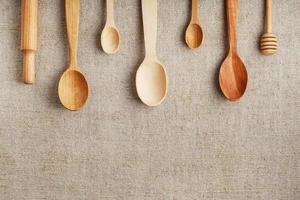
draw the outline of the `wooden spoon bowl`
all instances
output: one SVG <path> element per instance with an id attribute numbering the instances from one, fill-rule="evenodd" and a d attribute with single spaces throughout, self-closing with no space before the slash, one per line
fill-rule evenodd
<path id="1" fill-rule="evenodd" d="M 137 72 L 136 77 L 136 83 L 137 91 L 138 95 L 143 103 L 149 106 L 156 106 L 160 104 L 165 99 L 167 92 L 167 75 L 165 70 L 162 64 L 157 61 L 145 60 L 140 66 Z"/>
<path id="2" fill-rule="evenodd" d="M 78 70 L 73 68 L 70 68 L 66 71 L 65 71 L 61 78 L 59 82 L 58 91 L 59 97 L 61 102 L 64 106 L 65 107 L 70 110 L 79 110 L 83 107 L 86 102 L 88 98 L 88 84 L 83 74 Z"/>
<path id="3" fill-rule="evenodd" d="M 116 53 L 119 49 L 120 40 L 120 36 L 119 32 L 117 28 L 112 26 L 105 26 L 105 27 L 102 32 L 101 37 L 101 42 L 103 50 L 107 53 L 110 54 Z"/>
<path id="4" fill-rule="evenodd" d="M 236 32 L 237 24 L 238 0 L 226 0 L 227 27 L 228 31 L 228 40 L 229 46 L 228 55 L 223 62 L 220 68 L 219 77 L 219 81 L 220 87 L 225 97 L 230 100 L 233 101 L 237 100 L 243 96 L 245 92 L 247 85 L 248 80 L 248 76 L 246 68 L 244 64 L 238 55 L 237 50 L 237 37 Z"/>
<path id="5" fill-rule="evenodd" d="M 203 40 L 203 33 L 202 29 L 198 23 L 192 23 L 194 24 L 189 24 L 189 25 L 186 31 L 185 38 L 187 44 L 189 48 L 193 49 L 196 48 L 200 47 L 201 44 Z"/>
<path id="6" fill-rule="evenodd" d="M 233 101 L 237 100 L 242 97 L 246 90 L 248 78 L 247 73 L 247 71 L 244 64 L 237 54 L 235 53 L 230 53 L 226 58 L 221 66 L 219 76 L 219 81 L 221 89 L 223 93 L 226 98 Z"/>

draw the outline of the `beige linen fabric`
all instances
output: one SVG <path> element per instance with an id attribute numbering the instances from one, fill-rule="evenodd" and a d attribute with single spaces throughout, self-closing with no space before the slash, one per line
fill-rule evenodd
<path id="1" fill-rule="evenodd" d="M 123 200 L 200 200 L 300 200 L 300 194 L 300 42 L 300 0 L 273 1 L 274 31 L 279 39 L 279 52 L 271 57 L 261 56 L 258 50 L 258 43 L 263 27 L 263 0 L 239 0 L 238 47 L 249 73 L 249 84 L 246 94 L 240 101 L 233 103 L 224 99 L 217 85 L 218 68 L 226 54 L 226 40 L 224 0 L 199 0 L 199 13 L 205 36 L 203 46 L 196 50 L 189 50 L 184 43 L 184 32 L 189 20 L 190 4 L 188 0 L 159 0 L 157 52 L 159 59 L 166 67 L 169 77 L 169 93 L 164 104 L 155 108 L 148 108 L 138 100 L 134 83 L 135 73 L 144 56 L 141 4 L 139 0 L 116 0 L 115 19 L 122 38 L 120 50 L 116 55 L 106 55 L 99 47 L 100 34 L 105 22 L 105 2 L 101 0 L 81 0 L 80 36 L 78 61 L 90 84 L 90 97 L 84 109 L 79 112 L 70 112 L 62 107 L 57 96 L 57 86 L 59 78 L 67 65 L 67 49 L 63 0 L 39 0 L 39 49 L 37 59 L 37 80 L 34 86 L 24 85 L 21 81 L 22 56 L 19 50 L 20 1 L 0 0 L 0 66 L 0 200 L 80 199 Z"/>

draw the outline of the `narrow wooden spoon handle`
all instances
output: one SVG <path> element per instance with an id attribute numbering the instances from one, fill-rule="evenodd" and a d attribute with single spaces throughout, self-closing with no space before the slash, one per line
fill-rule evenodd
<path id="1" fill-rule="evenodd" d="M 79 17 L 79 0 L 65 0 L 66 18 L 67 32 L 68 36 L 69 50 L 69 61 L 70 67 L 74 67 L 73 68 L 77 67 L 77 55 L 78 37 Z"/>
<path id="2" fill-rule="evenodd" d="M 142 0 L 142 9 L 143 21 L 144 35 L 145 41 L 146 57 L 156 57 L 156 47 L 157 27 L 157 0 Z"/>
<path id="3" fill-rule="evenodd" d="M 21 19 L 21 49 L 23 53 L 23 81 L 28 84 L 30 84 L 34 83 L 35 79 L 35 71 L 34 67 L 35 61 L 35 52 L 37 49 L 37 19 L 38 5 L 38 1 L 36 0 L 22 0 L 21 5 L 22 14 Z"/>
<path id="4" fill-rule="evenodd" d="M 226 0 L 226 4 L 227 22 L 228 33 L 229 45 L 230 51 L 236 51 L 237 49 L 237 38 L 236 31 L 237 25 L 238 7 L 238 0 Z"/>
<path id="5" fill-rule="evenodd" d="M 114 25 L 114 0 L 108 0 L 106 1 L 107 13 L 107 20 L 106 18 L 107 22 L 105 23 L 112 25 Z"/>
<path id="6" fill-rule="evenodd" d="M 199 21 L 198 14 L 198 0 L 192 0 L 192 13 L 191 22 L 197 23 Z"/>
<path id="7" fill-rule="evenodd" d="M 272 31 L 272 0 L 266 0 L 266 6 L 265 10 L 266 8 L 265 24 L 265 30 L 267 33 L 271 33 Z"/>

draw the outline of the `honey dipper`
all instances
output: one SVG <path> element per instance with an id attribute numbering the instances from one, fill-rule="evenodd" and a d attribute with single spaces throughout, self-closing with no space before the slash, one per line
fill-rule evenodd
<path id="1" fill-rule="evenodd" d="M 272 32 L 272 0 L 266 0 L 265 5 L 266 5 L 265 26 L 265 33 L 261 36 L 260 43 L 260 50 L 263 55 L 271 55 L 276 53 L 278 45 L 277 42 L 277 38 L 275 34 L 273 33 Z"/>

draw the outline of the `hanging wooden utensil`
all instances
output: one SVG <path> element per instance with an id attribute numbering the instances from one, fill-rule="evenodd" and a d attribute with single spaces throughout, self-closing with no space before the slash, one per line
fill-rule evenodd
<path id="1" fill-rule="evenodd" d="M 228 32 L 229 48 L 228 54 L 220 68 L 219 77 L 219 82 L 221 89 L 223 93 L 226 98 L 232 101 L 237 100 L 242 97 L 246 89 L 247 85 L 248 77 L 246 69 L 244 64 L 240 58 L 237 51 L 237 37 L 236 32 L 237 22 L 238 0 L 226 0 L 227 25 Z"/>
<path id="2" fill-rule="evenodd" d="M 21 3 L 21 49 L 23 53 L 23 79 L 24 83 L 29 84 L 30 84 L 34 83 L 35 79 L 35 55 L 37 48 L 37 20 L 38 4 L 38 0 L 22 0 Z"/>
<path id="3" fill-rule="evenodd" d="M 266 12 L 265 19 L 265 31 L 260 40 L 260 50 L 263 55 L 271 55 L 276 53 L 278 47 L 276 34 L 272 33 L 272 0 L 266 0 L 265 3 L 265 8 Z"/>
<path id="4" fill-rule="evenodd" d="M 200 25 L 198 14 L 198 0 L 192 0 L 192 14 L 191 19 L 185 34 L 185 40 L 189 48 L 193 49 L 196 48 L 200 47 L 201 43 L 202 45 L 203 37 L 204 37 L 202 29 Z"/>
<path id="5" fill-rule="evenodd" d="M 167 74 L 164 67 L 157 58 L 156 51 L 157 22 L 157 0 L 142 0 L 142 12 L 143 18 L 144 36 L 146 53 L 145 58 L 138 70 L 136 74 L 136 86 L 137 92 L 139 97 L 143 103 L 149 106 L 156 106 L 162 103 L 165 98 L 167 94 L 168 83 L 168 79 Z"/>
<path id="6" fill-rule="evenodd" d="M 89 90 L 88 84 L 86 79 L 84 75 L 81 71 L 77 63 L 77 53 L 78 39 L 79 17 L 79 0 L 65 0 L 66 18 L 67 31 L 69 48 L 69 62 L 68 69 L 64 73 L 60 79 L 58 88 L 58 92 L 60 100 L 63 106 L 70 110 L 74 111 L 79 110 L 84 106 L 88 98 Z"/>

